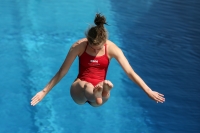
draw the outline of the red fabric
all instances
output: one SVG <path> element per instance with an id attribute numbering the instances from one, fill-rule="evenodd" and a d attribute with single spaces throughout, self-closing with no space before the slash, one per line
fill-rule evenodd
<path id="1" fill-rule="evenodd" d="M 83 54 L 79 57 L 79 71 L 78 78 L 82 80 L 90 83 L 94 85 L 92 86 L 95 86 L 100 82 L 104 80 L 105 80 L 108 67 L 109 63 L 109 59 L 107 55 L 107 51 L 106 44 L 105 45 L 105 54 L 101 56 L 93 56 L 86 53 L 86 48 Z M 87 49 L 87 46 L 86 47 Z"/>

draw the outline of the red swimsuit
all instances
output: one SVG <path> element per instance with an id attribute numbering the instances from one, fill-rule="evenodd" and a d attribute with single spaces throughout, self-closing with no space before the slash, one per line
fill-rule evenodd
<path id="1" fill-rule="evenodd" d="M 86 47 L 84 52 L 79 58 L 79 71 L 78 78 L 84 81 L 86 81 L 92 84 L 95 86 L 100 82 L 104 80 L 105 80 L 108 67 L 109 63 L 109 59 L 107 55 L 107 48 L 105 43 L 105 54 L 101 56 L 94 56 L 90 55 L 86 52 L 87 46 Z"/>

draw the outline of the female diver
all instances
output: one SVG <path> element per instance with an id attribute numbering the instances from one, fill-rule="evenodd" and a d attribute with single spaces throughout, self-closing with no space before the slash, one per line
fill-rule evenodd
<path id="1" fill-rule="evenodd" d="M 106 30 L 103 24 L 106 24 L 106 20 L 104 16 L 100 14 L 96 14 L 95 21 L 96 26 L 90 27 L 86 34 L 86 38 L 81 39 L 72 45 L 61 67 L 54 77 L 50 81 L 43 90 L 39 91 L 31 100 L 31 105 L 35 105 L 43 99 L 47 94 L 64 76 L 68 71 L 71 65 L 78 55 L 79 61 L 79 73 L 76 79 L 71 86 L 70 93 L 72 98 L 77 104 L 81 105 L 87 102 L 92 106 L 97 107 L 102 105 L 108 100 L 110 96 L 110 92 L 113 87 L 112 81 L 106 80 L 107 71 L 111 58 L 115 58 L 119 63 L 129 78 L 137 84 L 141 88 L 142 88 L 147 95 L 158 103 L 159 102 L 163 103 L 165 100 L 164 95 L 150 89 L 145 83 L 134 71 L 127 60 L 122 51 L 118 46 L 108 39 L 108 35 Z"/>

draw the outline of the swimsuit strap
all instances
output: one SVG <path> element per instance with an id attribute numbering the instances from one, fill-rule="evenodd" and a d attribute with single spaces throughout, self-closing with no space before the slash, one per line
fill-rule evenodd
<path id="1" fill-rule="evenodd" d="M 107 57 L 107 44 L 106 43 L 104 44 L 105 48 L 105 54 Z"/>

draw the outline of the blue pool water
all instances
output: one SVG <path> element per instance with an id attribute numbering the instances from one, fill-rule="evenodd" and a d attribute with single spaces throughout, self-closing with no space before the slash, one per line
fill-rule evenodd
<path id="1" fill-rule="evenodd" d="M 180 1 L 168 0 L 163 1 L 155 0 L 129 0 L 125 2 L 118 0 L 84 1 L 68 0 L 59 0 L 55 1 L 51 0 L 38 1 L 16 0 L 0 0 L 0 91 L 0 133 L 89 133 L 93 132 L 100 133 L 199 133 L 200 113 L 200 90 L 200 37 L 200 2 L 196 0 L 184 0 Z M 41 103 L 34 107 L 30 106 L 30 100 L 35 93 L 42 89 L 58 70 L 64 59 L 71 45 L 77 40 L 84 37 L 84 33 L 93 21 L 96 12 L 102 12 L 107 18 L 108 23 L 109 39 L 116 43 L 123 51 L 134 69 L 152 89 L 164 94 L 167 101 L 163 104 L 157 104 L 148 98 L 145 93 L 128 78 L 115 60 L 111 62 L 107 78 L 113 82 L 114 86 L 109 101 L 101 107 L 97 108 L 93 108 L 87 104 L 80 106 L 75 104 L 71 98 L 69 92 L 69 87 L 78 74 L 78 60 L 75 61 L 67 75 L 54 88 L 45 98 Z"/>

